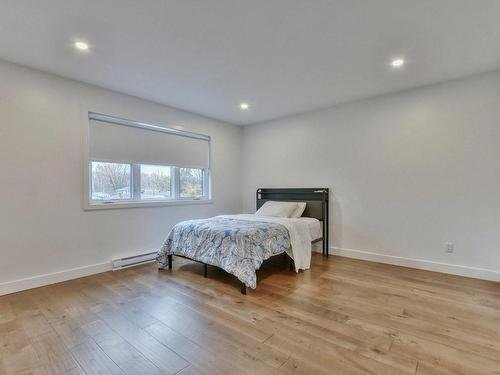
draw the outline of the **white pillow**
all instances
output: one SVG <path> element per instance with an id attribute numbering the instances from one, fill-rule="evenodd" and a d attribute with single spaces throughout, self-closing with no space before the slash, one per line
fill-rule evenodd
<path id="1" fill-rule="evenodd" d="M 268 201 L 267 201 L 254 215 L 261 216 L 281 217 L 288 218 L 297 208 L 297 203 L 293 202 Z"/>
<path id="2" fill-rule="evenodd" d="M 292 218 L 300 218 L 305 210 L 306 206 L 306 202 L 297 202 L 297 207 L 292 213 L 289 217 Z"/>

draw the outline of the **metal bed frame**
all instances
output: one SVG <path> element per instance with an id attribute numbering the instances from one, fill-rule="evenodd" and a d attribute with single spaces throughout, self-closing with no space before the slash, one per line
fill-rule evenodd
<path id="1" fill-rule="evenodd" d="M 328 257 L 329 253 L 329 235 L 328 231 L 329 225 L 329 188 L 259 188 L 256 192 L 256 209 L 258 210 L 265 202 L 270 201 L 301 202 L 306 202 L 306 208 L 301 217 L 310 217 L 318 219 L 322 224 L 322 237 L 314 240 L 312 243 L 323 241 L 323 247 L 322 252 L 324 256 Z M 175 254 L 177 256 L 197 262 L 204 265 L 204 278 L 208 277 L 208 264 L 196 260 L 185 256 Z M 290 270 L 293 271 L 294 267 L 293 259 L 288 256 L 285 251 L 284 256 L 284 260 L 290 259 Z M 173 254 L 168 254 L 168 269 L 172 270 Z M 241 293 L 246 295 L 246 285 L 241 282 Z"/>

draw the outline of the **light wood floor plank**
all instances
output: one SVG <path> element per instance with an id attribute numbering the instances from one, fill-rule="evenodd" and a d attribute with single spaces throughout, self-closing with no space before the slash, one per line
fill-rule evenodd
<path id="1" fill-rule="evenodd" d="M 89 340 L 72 348 L 71 351 L 81 367 L 87 375 L 94 374 L 109 374 L 111 375 L 124 374 L 121 370 L 98 346 L 93 340 Z"/>
<path id="2" fill-rule="evenodd" d="M 15 318 L 11 305 L 8 299 L 6 298 L 0 298 L 0 324 L 8 322 L 14 320 Z"/>
<path id="3" fill-rule="evenodd" d="M 155 299 L 156 305 L 152 313 L 159 320 L 167 326 L 175 330 L 183 335 L 190 340 L 199 344 L 213 352 L 218 356 L 222 355 L 230 358 L 234 363 L 239 364 L 246 369 L 253 369 L 263 374 L 272 373 L 276 373 L 278 368 L 288 357 L 281 353 L 275 355 L 272 350 L 263 350 L 260 342 L 236 331 L 232 331 L 208 319 L 202 315 L 192 310 L 187 309 L 175 301 L 164 298 Z M 150 305 L 149 300 L 145 298 L 142 303 L 144 305 Z"/>
<path id="4" fill-rule="evenodd" d="M 83 329 L 98 345 L 105 354 L 114 362 L 118 365 L 125 374 L 137 375 L 148 374 L 154 375 L 167 373 L 162 371 L 146 358 L 137 350 L 131 344 L 126 341 L 119 335 L 108 327 L 105 323 L 99 320 L 85 325 Z"/>
<path id="5" fill-rule="evenodd" d="M 38 356 L 22 326 L 15 321 L 0 324 L 0 374 L 47 374 Z"/>
<path id="6" fill-rule="evenodd" d="M 69 351 L 61 341 L 55 331 L 41 335 L 40 335 L 30 340 L 46 372 L 50 374 L 62 374 L 79 367 L 77 363 Z"/>
<path id="7" fill-rule="evenodd" d="M 204 373 L 199 371 L 198 369 L 193 366 L 190 366 L 182 370 L 176 375 L 203 375 Z"/>
<path id="8" fill-rule="evenodd" d="M 175 374 L 189 365 L 189 363 L 177 354 L 159 342 L 144 330 L 136 326 L 120 315 L 119 310 L 106 307 L 98 313 L 99 317 L 110 327 L 132 346 L 136 348 L 142 355 L 167 374 Z"/>
<path id="9" fill-rule="evenodd" d="M 244 370 L 223 356 L 215 356 L 211 351 L 204 349 L 197 344 L 178 333 L 162 323 L 158 322 L 151 326 L 146 328 L 149 333 L 169 348 L 175 348 L 175 351 L 192 364 L 196 368 L 198 372 L 215 375 L 220 374 L 245 374 Z"/>

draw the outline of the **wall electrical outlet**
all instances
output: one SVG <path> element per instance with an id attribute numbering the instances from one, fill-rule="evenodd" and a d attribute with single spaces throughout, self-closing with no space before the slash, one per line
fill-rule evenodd
<path id="1" fill-rule="evenodd" d="M 446 252 L 449 253 L 453 253 L 454 251 L 454 243 L 450 242 L 447 242 L 446 245 Z"/>

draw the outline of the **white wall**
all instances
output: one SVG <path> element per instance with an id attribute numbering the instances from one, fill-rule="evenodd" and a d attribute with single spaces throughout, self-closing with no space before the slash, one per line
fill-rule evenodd
<path id="1" fill-rule="evenodd" d="M 259 187 L 328 187 L 332 189 L 331 229 L 334 251 L 344 255 L 492 279 L 500 280 L 500 71 L 461 80 L 337 106 L 332 108 L 244 128 L 243 141 L 243 188 L 244 210 L 253 211 L 255 189 Z M 446 241 L 455 242 L 455 253 L 445 253 Z"/>
<path id="2" fill-rule="evenodd" d="M 0 61 L 0 157 L 1 161 L 0 182 L 0 294 L 46 282 L 55 281 L 109 268 L 108 262 L 112 259 L 158 249 L 172 225 L 181 220 L 190 218 L 207 217 L 222 213 L 235 213 L 241 211 L 241 187 L 240 164 L 241 128 L 89 85 L 43 73 Z M 88 125 L 88 110 L 158 124 L 181 125 L 190 130 L 212 135 L 213 181 L 213 204 L 202 205 L 83 211 L 83 138 Z M 11 283 L 16 280 L 55 272 L 54 275 Z M 58 273 L 72 268 L 79 268 L 68 272 Z"/>

